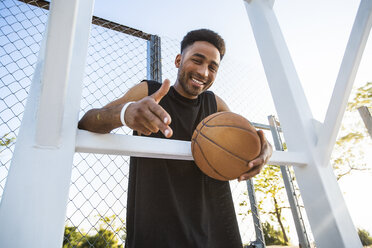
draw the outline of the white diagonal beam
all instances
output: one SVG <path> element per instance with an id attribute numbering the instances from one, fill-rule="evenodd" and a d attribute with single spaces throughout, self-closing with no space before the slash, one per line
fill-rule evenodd
<path id="1" fill-rule="evenodd" d="M 36 145 L 51 147 L 57 147 L 61 141 L 61 133 L 64 108 L 64 102 L 66 99 L 66 91 L 68 84 L 70 69 L 71 58 L 73 47 L 73 41 L 75 34 L 74 29 L 72 29 L 70 23 L 66 23 L 66 25 L 59 25 L 57 28 L 54 24 L 66 17 L 71 20 L 74 20 L 75 11 L 72 11 L 68 6 L 64 6 L 61 10 L 55 12 L 49 16 L 49 24 L 47 24 L 47 31 L 45 34 L 44 44 L 46 53 L 40 55 L 38 64 L 43 66 L 40 75 L 40 82 L 49 82 L 41 85 L 43 94 L 40 95 L 38 110 L 36 131 L 35 135 Z"/>
<path id="2" fill-rule="evenodd" d="M 245 5 L 263 64 L 266 75 L 276 108 L 289 152 L 307 153 L 309 164 L 303 167 L 294 167 L 295 172 L 317 247 L 321 248 L 336 247 L 340 248 L 353 247 L 362 247 L 336 179 L 331 165 L 324 166 L 320 161 L 316 152 L 317 133 L 313 123 L 313 118 L 287 47 L 271 4 L 268 0 L 245 1 Z"/>
<path id="3" fill-rule="evenodd" d="M 66 212 L 75 144 L 77 126 L 85 64 L 94 0 L 53 0 L 50 8 L 47 31 L 42 45 L 23 117 L 21 126 L 10 167 L 0 206 L 0 248 L 58 248 L 62 247 Z M 48 116 L 51 125 L 59 123 L 60 127 L 53 130 L 53 137 L 36 141 L 37 129 L 36 119 L 41 120 Z M 59 92 L 57 106 L 48 103 L 49 96 L 43 96 L 50 93 L 50 86 L 54 86 L 55 81 L 62 85 L 57 85 L 57 89 L 65 89 L 66 92 Z M 65 79 L 61 80 L 51 77 L 43 77 L 43 73 L 61 75 Z M 50 129 L 46 128 L 38 133 L 45 137 Z M 40 112 L 40 101 L 43 105 L 44 110 Z M 59 40 L 64 40 L 63 44 L 59 47 Z M 51 112 L 50 116 L 44 115 Z M 55 61 L 61 59 L 65 61 Z M 59 110 L 54 112 L 54 108 Z"/>
<path id="4" fill-rule="evenodd" d="M 319 138 L 317 148 L 321 161 L 327 164 L 330 158 L 337 136 L 348 101 L 363 52 L 366 45 L 372 24 L 372 0 L 362 0 L 359 7 L 352 29 L 340 68 L 333 92 L 327 111 L 323 126 L 319 134 Z"/>

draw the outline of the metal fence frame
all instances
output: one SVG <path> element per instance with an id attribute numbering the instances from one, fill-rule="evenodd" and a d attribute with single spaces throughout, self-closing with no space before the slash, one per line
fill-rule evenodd
<path id="1" fill-rule="evenodd" d="M 97 17 L 93 17 L 92 22 L 93 24 L 119 32 L 137 37 L 143 39 L 147 41 L 147 78 L 155 80 L 162 81 L 161 74 L 162 76 L 161 59 L 161 42 L 160 37 L 142 32 L 143 31 L 138 30 L 103 19 Z M 247 187 L 254 221 L 256 240 L 251 241 L 251 247 L 265 247 L 265 242 L 264 242 L 261 224 L 257 207 L 257 203 L 254 194 L 254 188 L 251 180 L 247 181 Z M 49 2 L 41 0 L 17 0 L 41 8 L 48 10 L 49 8 Z M 267 129 L 272 127 L 263 124 L 257 123 L 253 123 L 256 127 L 261 128 Z M 280 128 L 276 127 L 276 132 L 280 131 Z M 279 146 L 277 149 L 281 149 Z M 302 247 L 308 247 L 307 245 Z"/>

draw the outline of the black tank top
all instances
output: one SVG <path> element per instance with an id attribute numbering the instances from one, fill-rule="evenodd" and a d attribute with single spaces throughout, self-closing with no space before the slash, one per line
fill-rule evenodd
<path id="1" fill-rule="evenodd" d="M 130 248 L 155 247 L 168 248 L 208 248 L 227 248 L 242 247 L 241 241 L 231 194 L 229 183 L 216 180 L 205 175 L 201 172 L 193 161 L 158 159 L 131 157 L 129 178 L 127 212 L 127 237 L 125 247 Z M 172 139 L 185 140 L 190 141 L 194 130 L 200 121 L 207 116 L 217 111 L 215 96 L 210 90 L 199 95 L 197 99 L 189 99 L 181 96 L 172 86 L 167 95 L 163 97 L 159 104 L 169 113 L 172 119 L 171 126 L 173 133 Z M 152 94 L 160 88 L 161 84 L 154 81 L 148 81 L 148 95 Z M 149 136 L 163 138 L 163 133 L 159 132 Z"/>

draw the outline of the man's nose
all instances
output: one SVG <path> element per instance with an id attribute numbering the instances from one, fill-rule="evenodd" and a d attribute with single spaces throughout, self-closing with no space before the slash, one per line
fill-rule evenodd
<path id="1" fill-rule="evenodd" d="M 199 69 L 197 70 L 200 75 L 206 78 L 207 78 L 209 73 L 208 66 L 206 65 L 201 65 L 197 68 Z"/>

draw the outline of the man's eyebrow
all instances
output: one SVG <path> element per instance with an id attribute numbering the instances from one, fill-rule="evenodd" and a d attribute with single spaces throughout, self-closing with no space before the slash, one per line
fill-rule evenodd
<path id="1" fill-rule="evenodd" d="M 202 54 L 198 53 L 195 53 L 191 56 L 195 56 L 203 59 L 206 59 L 206 56 Z M 219 67 L 219 65 L 216 61 L 212 60 L 211 63 L 218 67 Z"/>

